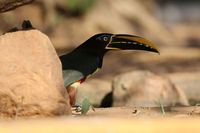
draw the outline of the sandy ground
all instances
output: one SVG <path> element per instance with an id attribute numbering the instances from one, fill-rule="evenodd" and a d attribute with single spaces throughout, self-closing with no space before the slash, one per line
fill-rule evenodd
<path id="1" fill-rule="evenodd" d="M 0 131 L 3 133 L 13 133 L 11 132 L 20 133 L 42 133 L 46 132 L 51 133 L 66 133 L 66 132 L 70 133 L 93 132 L 98 133 L 102 132 L 111 133 L 130 132 L 151 133 L 163 133 L 176 132 L 187 133 L 185 132 L 200 133 L 200 127 L 199 125 L 200 121 L 200 107 L 196 106 L 190 107 L 169 107 L 165 108 L 165 114 L 163 114 L 160 108 L 143 108 L 145 107 L 137 108 L 122 107 L 108 108 L 99 108 L 94 111 L 90 110 L 87 115 L 74 114 L 71 116 L 65 116 L 53 118 L 33 119 L 20 119 L 4 121 L 0 121 Z"/>
<path id="2" fill-rule="evenodd" d="M 192 106 L 188 107 L 164 107 L 164 111 L 159 107 L 121 107 L 103 108 L 96 108 L 95 111 L 91 110 L 90 110 L 86 116 L 89 117 L 99 117 L 114 118 L 137 118 L 144 118 L 144 119 L 148 118 L 152 119 L 153 118 L 200 118 L 200 106 Z M 77 117 L 81 115 L 73 112 L 73 116 Z"/>

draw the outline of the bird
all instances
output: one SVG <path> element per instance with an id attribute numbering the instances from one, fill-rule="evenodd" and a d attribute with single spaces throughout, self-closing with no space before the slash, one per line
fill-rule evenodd
<path id="1" fill-rule="evenodd" d="M 70 52 L 59 57 L 62 65 L 62 69 L 64 84 L 69 95 L 70 103 L 71 106 L 75 106 L 76 100 L 77 89 L 80 85 L 82 83 L 92 75 L 102 68 L 104 55 L 110 51 L 121 50 L 140 50 L 152 52 L 159 53 L 159 51 L 156 47 L 155 44 L 148 40 L 142 37 L 128 34 L 118 34 L 104 33 L 100 33 L 94 35 Z"/>

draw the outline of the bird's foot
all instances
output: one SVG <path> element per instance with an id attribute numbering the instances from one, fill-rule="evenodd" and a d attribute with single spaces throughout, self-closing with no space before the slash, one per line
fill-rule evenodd
<path id="1" fill-rule="evenodd" d="M 72 112 L 79 113 L 83 110 L 82 109 L 81 105 L 75 105 L 73 106 L 72 107 Z"/>
<path id="2" fill-rule="evenodd" d="M 86 97 L 81 104 L 82 105 L 76 105 L 72 106 L 72 112 L 77 114 L 78 113 L 82 114 L 83 115 L 87 114 L 87 113 L 91 108 L 94 112 L 95 111 L 94 108 L 90 102 Z"/>

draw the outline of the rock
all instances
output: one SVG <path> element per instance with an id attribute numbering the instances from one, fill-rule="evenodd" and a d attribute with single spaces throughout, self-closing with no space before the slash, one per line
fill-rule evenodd
<path id="1" fill-rule="evenodd" d="M 161 104 L 165 106 L 169 106 L 177 104 L 184 105 L 188 105 L 188 102 L 185 95 L 183 91 L 176 86 L 169 80 L 167 78 L 156 75 L 148 71 L 133 71 L 135 72 L 130 72 L 123 74 L 120 75 L 115 78 L 113 82 L 113 105 L 116 106 L 161 106 L 158 104 Z"/>
<path id="2" fill-rule="evenodd" d="M 47 36 L 40 32 L 36 30 L 29 30 L 27 31 L 21 31 L 10 33 L 0 36 L 0 96 L 0 115 L 3 116 L 13 117 L 20 116 L 48 116 L 57 115 L 70 114 L 71 110 L 70 108 L 68 96 L 65 89 L 63 82 L 62 75 L 61 64 L 53 46 Z"/>
<path id="3" fill-rule="evenodd" d="M 190 102 L 190 104 L 193 104 L 194 105 L 199 103 L 200 101 L 200 72 L 196 71 L 197 72 L 178 72 L 170 74 L 165 75 L 170 78 L 169 79 L 173 82 L 173 83 L 181 88 L 182 88 L 182 89 Z"/>
<path id="4" fill-rule="evenodd" d="M 87 98 L 91 103 L 93 105 L 97 107 L 99 107 L 100 106 L 102 101 L 107 94 L 112 91 L 111 88 L 111 83 L 107 81 L 101 80 L 94 79 L 87 81 L 82 84 L 78 90 L 77 101 L 78 105 L 80 103 L 82 103 L 83 99 Z"/>
<path id="5" fill-rule="evenodd" d="M 30 3 L 35 0 L 0 0 L 0 12 L 3 12 L 11 10 L 23 5 Z"/>

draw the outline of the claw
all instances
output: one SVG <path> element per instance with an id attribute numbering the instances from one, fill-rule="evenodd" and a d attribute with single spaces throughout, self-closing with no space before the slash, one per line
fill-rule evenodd
<path id="1" fill-rule="evenodd" d="M 73 106 L 72 107 L 72 111 L 76 111 L 74 112 L 78 113 L 82 111 L 82 107 L 79 105 L 75 105 Z"/>

